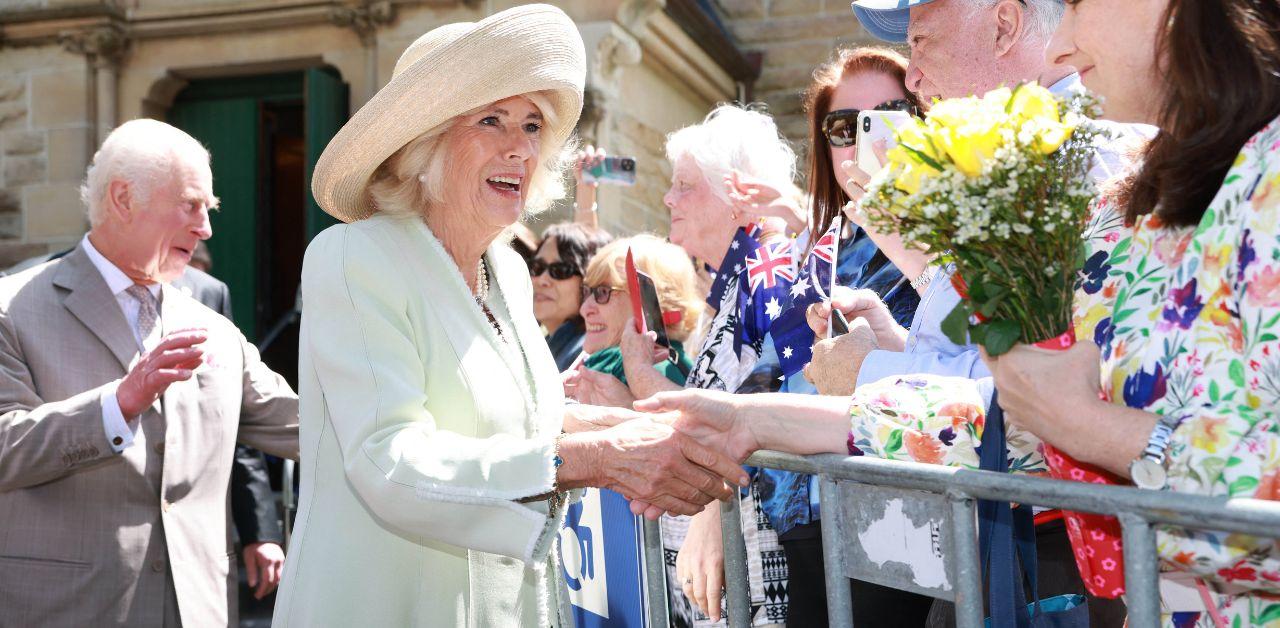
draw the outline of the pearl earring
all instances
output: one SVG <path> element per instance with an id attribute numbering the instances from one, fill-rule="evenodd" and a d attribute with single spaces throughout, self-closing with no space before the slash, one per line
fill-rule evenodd
<path id="1" fill-rule="evenodd" d="M 422 183 L 426 182 L 427 178 L 425 174 L 419 174 L 417 177 L 418 181 Z"/>

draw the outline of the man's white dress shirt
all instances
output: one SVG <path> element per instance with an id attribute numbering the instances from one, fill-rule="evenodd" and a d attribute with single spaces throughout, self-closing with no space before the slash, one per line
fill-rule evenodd
<path id="1" fill-rule="evenodd" d="M 82 239 L 81 244 L 90 260 L 102 276 L 121 309 L 138 345 L 140 352 L 145 352 L 149 339 L 141 337 L 138 321 L 141 303 L 125 291 L 135 284 L 126 274 L 95 249 L 87 235 Z M 120 453 L 132 445 L 134 441 L 136 427 L 131 427 L 121 412 L 116 394 L 116 388 L 120 382 L 115 382 L 103 390 L 101 398 L 104 428 L 108 442 L 116 453 Z M 161 287 L 157 282 L 146 286 L 157 300 L 158 310 Z M 160 333 L 160 325 L 158 320 L 150 340 L 155 339 Z"/>

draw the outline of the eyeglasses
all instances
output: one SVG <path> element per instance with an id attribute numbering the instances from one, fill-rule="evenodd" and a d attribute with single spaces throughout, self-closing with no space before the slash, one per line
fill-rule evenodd
<path id="1" fill-rule="evenodd" d="M 822 131 L 831 146 L 839 148 L 851 146 L 856 142 L 857 123 L 858 117 L 862 110 L 854 109 L 843 109 L 830 112 L 823 118 Z M 919 115 L 918 109 L 911 101 L 904 98 L 888 101 L 875 106 L 872 110 L 877 111 L 906 111 L 915 116 Z"/>
<path id="2" fill-rule="evenodd" d="M 557 280 L 565 280 L 581 274 L 579 270 L 571 264 L 562 261 L 549 264 L 540 259 L 535 259 L 530 263 L 529 270 L 531 277 L 537 277 L 541 275 L 545 272 L 549 273 L 551 278 Z"/>
<path id="3" fill-rule="evenodd" d="M 581 289 L 581 299 L 585 302 L 590 295 L 598 305 L 605 305 L 609 303 L 614 292 L 625 292 L 620 288 L 616 288 L 608 286 L 597 286 L 591 287 L 583 286 Z"/>

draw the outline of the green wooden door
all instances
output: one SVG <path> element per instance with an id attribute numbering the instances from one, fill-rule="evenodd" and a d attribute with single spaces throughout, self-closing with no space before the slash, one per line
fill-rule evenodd
<path id="1" fill-rule="evenodd" d="M 348 87 L 333 71 L 326 69 L 310 69 L 305 72 L 305 125 L 306 145 L 305 194 L 308 202 L 307 219 L 307 241 L 326 228 L 339 222 L 319 207 L 311 193 L 312 174 L 316 163 L 328 142 L 338 131 L 348 118 Z"/>
<path id="2" fill-rule="evenodd" d="M 214 193 L 220 200 L 220 209 L 210 215 L 213 236 L 207 243 L 218 276 L 230 287 L 234 321 L 252 342 L 257 336 L 256 316 L 259 248 L 258 243 L 260 120 L 258 99 L 251 97 L 234 98 L 178 101 L 170 111 L 169 122 L 196 138 L 210 151 Z"/>

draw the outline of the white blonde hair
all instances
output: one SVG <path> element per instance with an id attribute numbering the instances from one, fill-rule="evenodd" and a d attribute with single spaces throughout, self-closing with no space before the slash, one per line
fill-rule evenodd
<path id="1" fill-rule="evenodd" d="M 449 120 L 423 133 L 386 159 L 375 172 L 366 192 L 378 212 L 397 215 L 419 215 L 430 206 L 442 202 L 446 157 L 442 150 L 444 135 L 462 118 L 474 114 L 485 107 L 479 107 Z M 565 178 L 574 142 L 569 141 L 561 145 L 554 145 L 548 142 L 541 142 L 537 166 L 525 183 L 528 187 L 524 211 L 527 216 L 541 212 L 565 196 Z M 554 109 L 549 98 L 542 91 L 522 94 L 543 114 L 545 128 L 555 125 L 559 115 Z"/>
<path id="2" fill-rule="evenodd" d="M 80 197 L 86 208 L 91 226 L 97 227 L 106 219 L 105 200 L 111 181 L 126 181 L 129 185 L 132 199 L 141 205 L 146 204 L 156 185 L 168 182 L 177 163 L 201 164 L 208 169 L 209 153 L 200 142 L 183 131 L 166 123 L 151 119 L 135 119 L 122 124 L 111 132 L 94 155 L 80 189 Z"/>
<path id="3" fill-rule="evenodd" d="M 733 170 L 767 182 L 785 192 L 795 193 L 796 159 L 794 151 L 779 132 L 775 122 L 771 116 L 732 104 L 723 104 L 711 111 L 703 122 L 680 129 L 668 135 L 666 142 L 666 157 L 672 165 L 685 156 L 692 157 L 714 194 L 723 201 L 729 202 L 728 193 L 721 181 Z"/>

